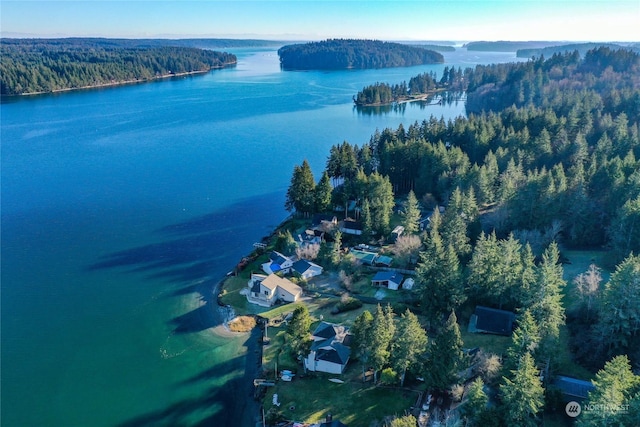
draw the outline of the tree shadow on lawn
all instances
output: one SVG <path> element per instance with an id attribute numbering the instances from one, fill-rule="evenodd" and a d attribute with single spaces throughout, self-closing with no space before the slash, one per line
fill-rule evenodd
<path id="1" fill-rule="evenodd" d="M 212 292 L 225 273 L 233 269 L 237 262 L 252 249 L 251 244 L 261 237 L 272 232 L 275 224 L 283 220 L 284 214 L 281 201 L 283 194 L 273 193 L 246 199 L 218 211 L 180 223 L 169 225 L 154 232 L 161 238 L 159 242 L 123 250 L 106 255 L 88 267 L 89 271 L 116 269 L 132 274 L 146 273 L 146 278 L 151 281 L 161 280 L 174 285 L 175 289 L 167 295 L 178 296 L 199 293 L 203 304 L 194 310 L 171 320 L 177 333 L 198 332 L 222 324 L 225 315 L 217 310 L 217 296 Z"/>

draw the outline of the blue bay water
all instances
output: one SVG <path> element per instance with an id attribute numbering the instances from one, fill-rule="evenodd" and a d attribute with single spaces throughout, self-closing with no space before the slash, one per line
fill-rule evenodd
<path id="1" fill-rule="evenodd" d="M 398 82 L 428 70 L 440 74 L 445 65 L 472 66 L 477 63 L 515 61 L 514 54 L 457 52 L 446 55 L 447 64 L 395 69 L 323 72 L 281 72 L 275 49 L 230 49 L 239 56 L 238 66 L 198 76 L 123 87 L 5 100 L 1 107 L 2 273 L 1 325 L 2 339 L 2 426 L 252 425 L 252 417 L 243 415 L 251 389 L 243 375 L 255 362 L 249 335 L 223 336 L 211 328 L 220 322 L 211 288 L 264 235 L 285 218 L 284 197 L 294 165 L 307 158 L 318 179 L 331 146 L 345 140 L 362 146 L 375 130 L 424 120 L 432 114 L 450 119 L 465 113 L 463 104 L 421 107 L 414 103 L 382 114 L 362 114 L 352 106 L 352 97 L 361 87 L 379 81 Z"/>

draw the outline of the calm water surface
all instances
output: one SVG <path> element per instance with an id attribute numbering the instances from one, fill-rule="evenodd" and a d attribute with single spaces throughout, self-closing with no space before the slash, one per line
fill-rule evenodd
<path id="1" fill-rule="evenodd" d="M 2 274 L 1 312 L 2 354 L 2 425 L 10 426 L 251 425 L 251 417 L 242 417 L 248 395 L 244 373 L 255 362 L 253 353 L 247 353 L 250 336 L 224 337 L 212 331 L 220 319 L 215 315 L 212 294 L 206 291 L 286 215 L 282 205 L 293 167 L 307 158 L 318 179 L 331 146 L 344 140 L 362 146 L 375 130 L 420 121 L 433 114 L 448 119 L 465 114 L 462 102 L 447 106 L 406 105 L 401 111 L 364 115 L 353 108 L 351 98 L 360 88 L 378 81 L 399 82 L 426 70 L 441 73 L 444 65 L 378 70 L 327 72 L 280 72 L 275 49 L 229 49 L 240 57 L 237 67 L 194 77 L 115 88 L 6 100 L 1 105 Z M 457 52 L 446 56 L 448 65 L 468 65 L 516 60 L 514 54 Z"/>

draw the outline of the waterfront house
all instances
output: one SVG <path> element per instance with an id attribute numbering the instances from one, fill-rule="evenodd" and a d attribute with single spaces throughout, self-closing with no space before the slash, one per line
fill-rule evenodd
<path id="1" fill-rule="evenodd" d="M 259 274 L 252 274 L 248 284 L 249 291 L 247 294 L 247 300 L 251 303 L 267 307 L 271 307 L 279 300 L 283 302 L 295 302 L 302 296 L 302 288 L 285 278 L 282 278 L 274 274 L 267 275 Z"/>
<path id="2" fill-rule="evenodd" d="M 474 313 L 470 319 L 468 330 L 469 332 L 478 333 L 484 333 L 508 336 L 510 336 L 513 330 L 516 316 L 513 312 L 502 310 L 481 306 L 476 306 Z"/>
<path id="3" fill-rule="evenodd" d="M 334 374 L 342 374 L 349 360 L 351 351 L 349 346 L 351 338 L 347 329 L 343 326 L 323 321 L 317 327 L 312 334 L 312 342 L 309 354 L 304 360 L 305 368 L 310 371 L 324 372 Z"/>
<path id="4" fill-rule="evenodd" d="M 382 286 L 386 287 L 391 290 L 398 290 L 404 278 L 402 274 L 394 271 L 378 271 L 372 280 L 372 286 Z"/>
<path id="5" fill-rule="evenodd" d="M 293 260 L 290 258 L 274 250 L 269 257 L 269 261 L 263 264 L 262 265 L 262 269 L 265 273 L 270 274 L 278 272 L 286 273 L 290 272 L 291 268 L 293 265 Z"/>
<path id="6" fill-rule="evenodd" d="M 313 277 L 320 275 L 323 271 L 323 267 L 316 264 L 308 260 L 300 259 L 293 264 L 292 269 L 297 273 L 304 279 L 307 280 Z"/>

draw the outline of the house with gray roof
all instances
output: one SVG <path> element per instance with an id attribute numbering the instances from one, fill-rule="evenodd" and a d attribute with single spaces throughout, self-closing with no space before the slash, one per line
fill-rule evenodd
<path id="1" fill-rule="evenodd" d="M 309 354 L 304 360 L 306 369 L 310 371 L 324 372 L 334 374 L 342 374 L 349 360 L 351 351 L 350 346 L 351 335 L 348 334 L 348 330 L 343 326 L 322 321 L 312 334 L 312 342 Z"/>

